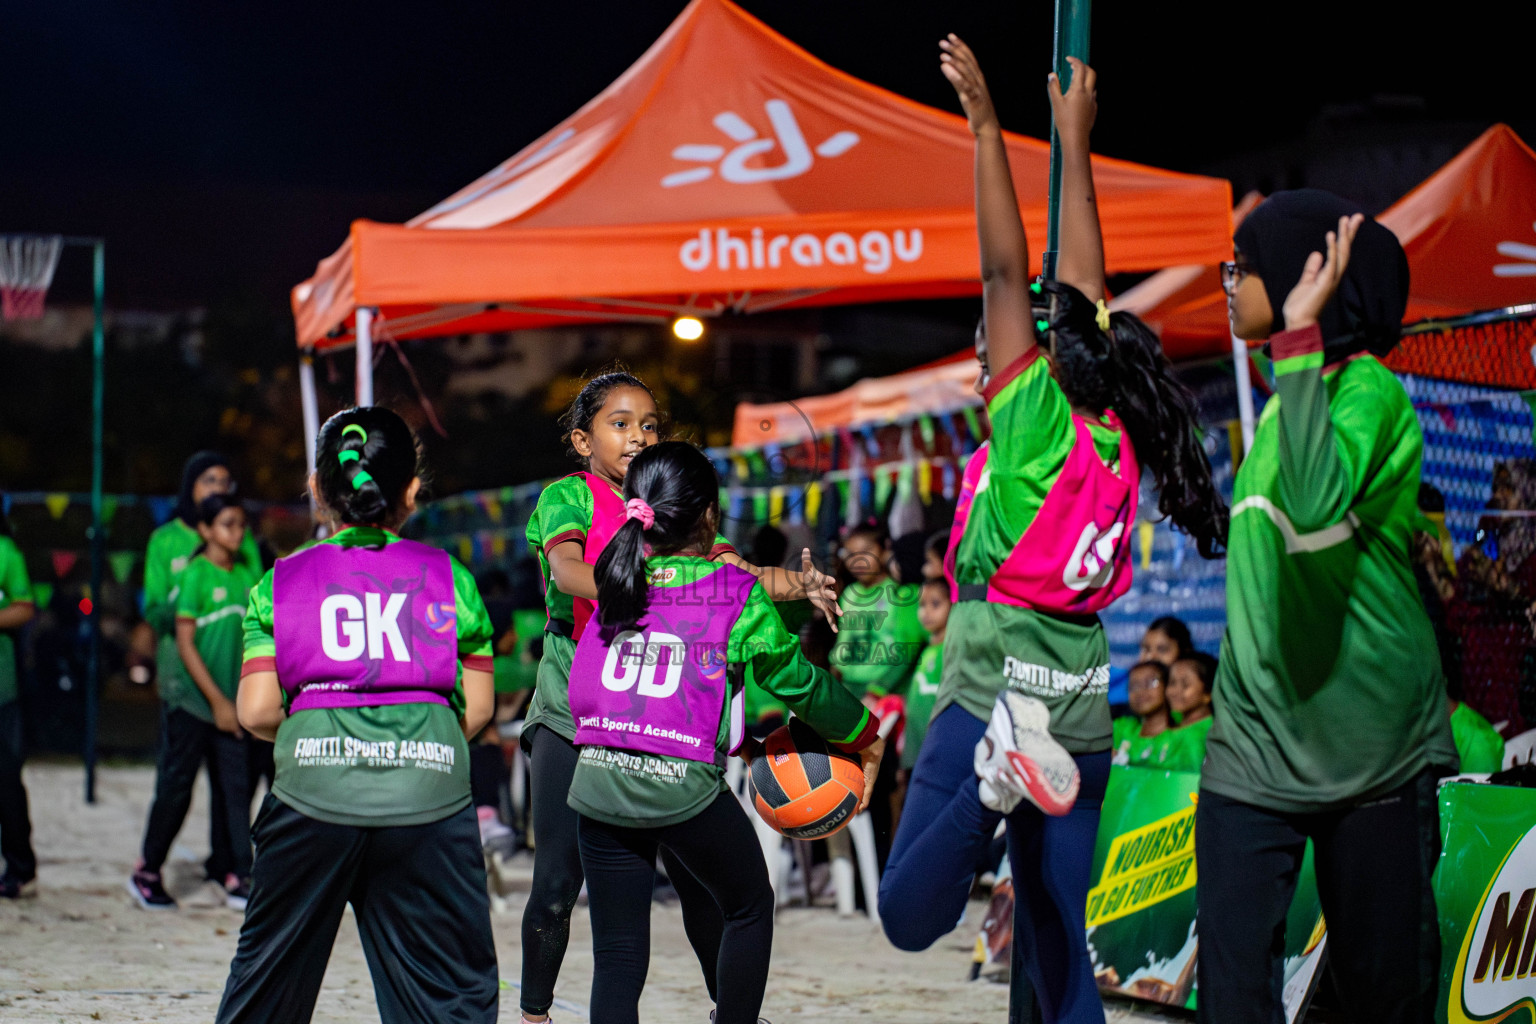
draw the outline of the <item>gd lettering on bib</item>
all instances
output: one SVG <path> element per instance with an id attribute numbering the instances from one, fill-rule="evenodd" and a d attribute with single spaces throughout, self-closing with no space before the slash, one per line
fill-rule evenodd
<path id="1" fill-rule="evenodd" d="M 652 586 L 646 614 L 630 629 L 615 633 L 593 621 L 578 643 L 570 675 L 570 707 L 577 724 L 575 744 L 602 746 L 710 763 L 718 761 L 716 746 L 722 716 L 730 711 L 729 753 L 738 747 L 746 734 L 740 687 L 732 686 L 726 656 L 730 634 L 757 578 L 734 566 L 724 565 L 695 582 L 677 587 Z"/>
<path id="2" fill-rule="evenodd" d="M 448 704 L 457 680 L 457 624 L 452 566 L 448 555 L 441 550 L 409 540 L 395 540 L 379 549 L 321 544 L 278 561 L 274 568 L 274 643 L 279 681 L 290 700 L 290 713 L 313 708 L 355 707 L 420 702 Z"/>

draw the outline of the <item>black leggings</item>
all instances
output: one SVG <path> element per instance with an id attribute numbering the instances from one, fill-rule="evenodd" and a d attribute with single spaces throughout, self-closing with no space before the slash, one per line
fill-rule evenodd
<path id="1" fill-rule="evenodd" d="M 210 767 L 210 783 L 221 799 L 210 810 L 211 828 L 222 831 L 227 840 L 228 864 L 209 864 L 209 871 L 233 872 L 245 879 L 253 872 L 250 827 L 251 784 L 248 777 L 247 740 L 223 732 L 189 712 L 161 703 L 161 733 L 154 800 L 149 811 L 142 848 L 143 870 L 159 873 L 188 812 L 197 773 L 206 758 Z M 222 874 L 209 876 L 222 883 Z"/>
<path id="2" fill-rule="evenodd" d="M 254 828 L 257 851 L 253 889 L 217 1017 L 218 1024 L 302 1024 L 311 1020 L 345 905 L 351 904 L 374 986 L 380 1019 L 391 1024 L 490 1024 L 498 1018 L 499 984 L 486 881 L 475 812 L 468 806 L 442 820 L 421 825 L 360 827 L 313 820 L 268 794 Z"/>
<path id="3" fill-rule="evenodd" d="M 578 836 L 578 814 L 566 803 L 578 756 L 576 746 L 549 728 L 538 726 L 529 737 L 531 785 L 530 809 L 536 844 L 532 885 L 522 922 L 522 983 L 520 1007 L 526 1014 L 547 1014 L 554 1001 L 554 989 L 569 941 L 570 919 L 584 880 Z M 662 862 L 679 898 L 685 931 L 699 961 L 712 1000 L 717 1000 L 717 957 L 725 925 L 715 901 L 708 890 L 669 852 L 663 849 Z M 648 904 L 652 890 L 650 875 L 643 888 Z"/>
<path id="4" fill-rule="evenodd" d="M 1328 931 L 1328 967 L 1352 1021 L 1388 1024 L 1429 1024 L 1434 1018 L 1440 966 L 1440 940 L 1431 877 L 1441 850 L 1435 785 L 1441 772 L 1429 768 L 1397 789 L 1352 807 L 1327 812 L 1287 814 L 1250 805 L 1202 788 L 1199 795 L 1195 833 L 1199 884 L 1197 889 L 1200 948 L 1197 963 L 1200 1020 L 1228 1024 L 1275 1024 L 1284 1020 L 1282 1001 L 1285 925 L 1308 837 L 1314 841 L 1316 880 Z"/>
<path id="5" fill-rule="evenodd" d="M 699 814 L 681 823 L 657 828 L 625 828 L 581 816 L 579 828 L 581 856 L 588 877 L 595 965 L 589 1016 L 606 1024 L 638 1024 L 638 1006 L 649 964 L 651 876 L 658 851 L 671 854 L 700 883 L 720 912 L 724 922 L 715 951 L 718 983 L 711 986 L 718 1024 L 755 1024 L 765 993 L 772 947 L 774 896 L 754 830 L 735 795 L 724 791 Z"/>

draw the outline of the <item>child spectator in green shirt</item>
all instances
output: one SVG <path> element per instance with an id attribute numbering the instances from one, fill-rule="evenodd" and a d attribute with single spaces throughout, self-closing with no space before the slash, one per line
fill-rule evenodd
<path id="1" fill-rule="evenodd" d="M 879 697 L 903 690 L 929 638 L 917 618 L 918 586 L 898 583 L 890 575 L 891 548 L 885 531 L 874 525 L 862 525 L 854 528 L 843 541 L 842 563 L 854 580 L 843 591 L 838 602 L 844 613 L 830 659 L 835 673 L 857 695 Z"/>
<path id="2" fill-rule="evenodd" d="M 1198 772 L 1204 760 L 1207 737 L 1214 719 L 1211 695 L 1218 660 L 1204 652 L 1194 651 L 1176 661 L 1170 670 L 1167 688 L 1167 702 L 1170 710 L 1180 716 L 1180 724 L 1164 733 L 1154 751 L 1153 766 L 1175 771 Z"/>
<path id="3" fill-rule="evenodd" d="M 1128 675 L 1127 688 L 1128 701 L 1132 714 L 1114 720 L 1112 741 L 1113 760 L 1115 764 L 1146 765 L 1152 754 L 1154 741 L 1171 727 L 1166 691 L 1169 679 L 1169 668 L 1159 660 L 1148 660 L 1133 666 Z"/>

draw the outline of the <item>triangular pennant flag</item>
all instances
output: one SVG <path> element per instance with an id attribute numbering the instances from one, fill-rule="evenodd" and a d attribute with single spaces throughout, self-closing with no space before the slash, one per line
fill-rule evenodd
<path id="1" fill-rule="evenodd" d="M 822 485 L 818 482 L 812 482 L 806 491 L 805 504 L 805 513 L 807 522 L 814 524 L 819 522 L 822 499 Z"/>
<path id="2" fill-rule="evenodd" d="M 457 541 L 459 560 L 464 563 L 468 563 L 473 561 L 473 544 L 471 538 L 467 536 L 458 536 Z"/>
<path id="3" fill-rule="evenodd" d="M 148 501 L 154 521 L 158 525 L 168 521 L 174 513 L 177 499 L 172 497 L 159 496 L 149 498 Z"/>
<path id="4" fill-rule="evenodd" d="M 923 459 L 918 465 L 918 472 L 917 481 L 920 500 L 925 505 L 931 504 L 932 496 L 932 462 Z"/>
<path id="5" fill-rule="evenodd" d="M 63 580 L 69 573 L 79 560 L 79 552 L 64 550 L 56 550 L 51 553 L 52 563 L 56 578 Z"/>
<path id="6" fill-rule="evenodd" d="M 44 502 L 53 519 L 60 519 L 69 506 L 70 498 L 68 494 L 62 493 L 52 493 L 45 496 Z"/>
<path id="7" fill-rule="evenodd" d="M 943 467 L 942 480 L 942 493 L 948 499 L 953 499 L 955 496 L 955 481 L 956 475 L 953 463 L 945 463 Z"/>
<path id="8" fill-rule="evenodd" d="M 932 450 L 935 438 L 934 422 L 930 416 L 923 414 L 918 417 L 918 427 L 925 449 Z"/>
<path id="9" fill-rule="evenodd" d="M 103 495 L 101 506 L 101 519 L 103 524 L 109 526 L 112 524 L 119 506 L 119 502 L 117 497 L 109 495 Z"/>
<path id="10" fill-rule="evenodd" d="M 874 483 L 874 498 L 872 512 L 877 515 L 886 508 L 891 495 L 894 479 L 891 474 L 882 472 L 876 475 Z"/>
<path id="11" fill-rule="evenodd" d="M 1152 557 L 1155 535 L 1155 528 L 1152 522 L 1143 520 L 1138 524 L 1141 559 L 1141 569 L 1146 570 L 1150 569 L 1152 562 Z"/>
<path id="12" fill-rule="evenodd" d="M 52 583 L 34 582 L 32 589 L 37 608 L 45 609 L 50 606 L 55 587 Z"/>
<path id="13" fill-rule="evenodd" d="M 975 407 L 968 405 L 962 408 L 962 414 L 964 418 L 970 435 L 970 439 L 976 442 L 981 441 L 982 431 Z"/>
<path id="14" fill-rule="evenodd" d="M 496 533 L 492 539 L 492 551 L 493 557 L 499 560 L 504 558 L 506 554 L 506 537 L 500 533 Z"/>
<path id="15" fill-rule="evenodd" d="M 108 553 L 108 559 L 114 579 L 120 584 L 126 583 L 138 559 L 138 553 L 134 551 L 116 551 Z"/>
<path id="16" fill-rule="evenodd" d="M 752 498 L 754 521 L 759 524 L 767 524 L 769 517 L 769 493 L 761 488 L 754 491 Z"/>
<path id="17" fill-rule="evenodd" d="M 736 476 L 738 480 L 744 482 L 749 478 L 750 472 L 750 467 L 748 461 L 744 456 L 738 454 L 731 457 L 735 467 Z"/>

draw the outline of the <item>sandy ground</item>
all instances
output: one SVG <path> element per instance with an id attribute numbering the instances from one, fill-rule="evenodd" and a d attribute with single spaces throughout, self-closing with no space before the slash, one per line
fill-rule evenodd
<path id="1" fill-rule="evenodd" d="M 207 852 L 206 790 L 202 785 L 166 870 L 168 887 L 183 904 L 177 912 L 148 913 L 139 909 L 125 890 L 154 784 L 150 767 L 107 767 L 99 772 L 96 804 L 83 803 L 83 770 L 76 764 L 31 763 L 26 770 L 40 870 L 38 900 L 0 901 L 0 1022 L 152 1021 L 172 1024 L 213 1019 L 242 917 L 216 903 L 213 888 L 201 885 L 198 863 Z M 790 1021 L 950 1024 L 1004 1021 L 1007 1001 L 1004 985 L 964 981 L 982 903 L 973 903 L 967 922 L 922 955 L 896 952 L 866 918 L 839 919 L 831 909 L 784 907 L 777 917 L 773 963 L 764 1015 L 777 1024 Z M 645 1022 L 705 1022 L 710 1007 L 675 904 L 654 907 L 653 958 L 640 1014 Z M 370 981 L 354 924 L 343 921 L 315 1016 L 317 1021 L 378 1021 Z M 514 890 L 493 921 L 503 979 L 502 1020 L 517 1021 L 521 906 L 531 863 L 525 854 L 510 866 Z M 592 965 L 588 916 L 579 906 L 557 995 L 556 1022 L 585 1021 Z M 1135 1019 L 1123 1008 L 1111 1007 L 1110 1021 Z"/>

